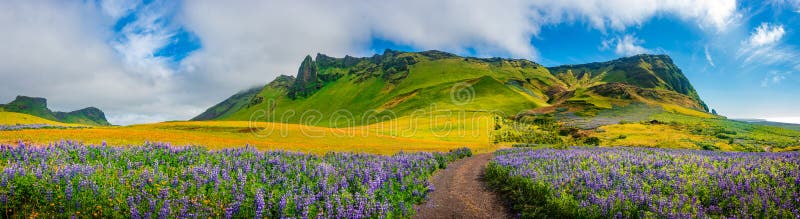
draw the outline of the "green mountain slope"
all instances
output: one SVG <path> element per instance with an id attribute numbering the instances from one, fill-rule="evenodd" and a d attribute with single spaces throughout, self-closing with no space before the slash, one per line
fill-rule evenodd
<path id="1" fill-rule="evenodd" d="M 408 115 L 421 110 L 432 112 L 459 110 L 472 111 L 496 111 L 510 115 L 530 109 L 548 105 L 549 97 L 542 92 L 546 87 L 561 83 L 541 65 L 525 60 L 489 59 L 465 58 L 438 51 L 410 53 L 387 50 L 383 55 L 361 58 L 350 57 L 334 58 L 319 54 L 313 60 L 308 56 L 299 69 L 297 79 L 284 76 L 266 86 L 249 102 L 256 103 L 238 109 L 233 113 L 213 118 L 204 117 L 195 119 L 247 120 L 260 112 L 266 111 L 274 113 L 267 121 L 301 122 L 302 113 L 318 115 L 322 118 L 317 125 L 330 126 L 348 125 L 341 121 L 330 121 L 336 115 L 352 115 L 356 124 L 367 124 Z M 219 104 L 208 111 L 223 111 Z M 233 102 L 233 98 L 222 102 Z"/>
<path id="2" fill-rule="evenodd" d="M 632 92 L 627 91 L 624 93 L 635 94 L 654 97 L 658 101 L 676 102 L 680 105 L 699 110 L 708 111 L 707 106 L 701 101 L 697 92 L 679 68 L 673 62 L 669 56 L 663 55 L 646 55 L 642 54 L 606 62 L 599 62 L 576 65 L 567 65 L 547 68 L 554 74 L 560 77 L 573 86 L 580 83 L 582 79 L 588 78 L 592 81 L 610 83 L 618 82 L 620 84 L 629 85 L 637 90 Z M 610 95 L 620 95 L 621 90 L 627 90 L 618 86 L 605 86 L 592 91 L 603 96 Z M 689 100 L 676 96 L 658 100 L 659 91 L 673 91 L 689 97 Z M 643 94 L 650 93 L 651 95 Z"/>
<path id="3" fill-rule="evenodd" d="M 634 103 L 641 103 L 681 112 L 705 114 L 705 106 L 682 73 L 667 56 L 642 55 L 606 62 L 548 68 L 527 60 L 514 59 L 462 57 L 440 51 L 406 52 L 387 50 L 381 55 L 359 58 L 354 57 L 334 58 L 319 54 L 313 59 L 309 56 L 304 59 L 299 68 L 297 77 L 281 76 L 250 97 L 253 90 L 242 92 L 212 107 L 192 120 L 249 120 L 254 117 L 260 120 L 310 124 L 335 127 L 369 124 L 384 120 L 423 113 L 454 112 L 485 112 L 513 116 L 533 110 L 563 108 L 576 112 L 600 109 L 609 109 Z M 342 116 L 353 117 L 356 121 L 336 120 Z M 313 121 L 301 119 L 313 117 Z"/>
<path id="4" fill-rule="evenodd" d="M 82 124 L 91 125 L 106 126 L 111 125 L 106 119 L 104 113 L 96 107 L 90 107 L 70 112 L 54 112 L 47 108 L 46 98 L 21 96 L 17 96 L 14 100 L 6 104 L 0 105 L 0 109 L 3 111 L 27 114 L 50 120 L 66 123 Z"/>
<path id="5" fill-rule="evenodd" d="M 248 105 L 250 101 L 255 95 L 261 91 L 261 87 L 255 87 L 235 94 L 222 102 L 215 105 L 205 111 L 199 115 L 193 118 L 193 120 L 207 120 L 215 118 L 224 117 Z"/>

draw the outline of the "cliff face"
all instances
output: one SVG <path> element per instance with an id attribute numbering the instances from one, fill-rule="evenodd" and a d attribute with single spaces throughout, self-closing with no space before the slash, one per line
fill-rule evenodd
<path id="1" fill-rule="evenodd" d="M 298 70 L 297 76 L 293 84 L 289 89 L 288 95 L 291 99 L 295 99 L 299 97 L 305 97 L 309 96 L 322 87 L 318 77 L 318 71 L 315 63 L 310 56 L 306 56 L 300 66 Z"/>

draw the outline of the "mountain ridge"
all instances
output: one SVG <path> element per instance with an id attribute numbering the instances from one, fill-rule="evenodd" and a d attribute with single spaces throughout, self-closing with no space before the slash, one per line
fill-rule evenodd
<path id="1" fill-rule="evenodd" d="M 90 125 L 107 126 L 111 125 L 107 120 L 104 113 L 99 109 L 95 107 L 90 107 L 68 112 L 55 112 L 47 108 L 47 99 L 40 97 L 31 97 L 18 95 L 14 100 L 6 104 L 0 104 L 0 107 L 3 111 L 27 114 L 54 121 L 69 123 Z"/>
<path id="2" fill-rule="evenodd" d="M 371 112 L 379 115 L 386 110 L 397 117 L 408 115 L 415 110 L 423 109 L 433 104 L 445 110 L 498 111 L 507 115 L 513 115 L 537 108 L 562 106 L 571 109 L 601 108 L 608 109 L 631 102 L 639 102 L 662 106 L 677 106 L 706 113 L 707 107 L 679 68 L 665 55 L 638 55 L 604 62 L 546 67 L 529 60 L 519 59 L 463 57 L 441 51 L 405 52 L 387 50 L 382 54 L 376 54 L 370 57 L 351 57 L 336 58 L 318 53 L 315 58 L 306 55 L 299 68 L 297 77 L 280 76 L 265 86 L 248 101 L 227 99 L 222 102 L 250 102 L 255 104 L 242 104 L 222 110 L 218 104 L 206 111 L 226 111 L 224 115 L 196 117 L 192 120 L 247 120 L 258 110 L 250 108 L 267 109 L 280 113 L 295 110 L 316 110 L 325 115 L 332 115 L 337 109 L 359 114 Z M 472 95 L 469 104 L 453 103 L 452 92 L 460 85 L 464 85 Z M 270 106 L 262 105 L 269 99 L 276 101 Z M 327 123 L 323 121 L 322 125 L 338 125 L 333 122 Z M 301 122 L 296 119 L 289 119 L 285 122 Z"/>
<path id="3" fill-rule="evenodd" d="M 674 63 L 668 55 L 659 55 L 640 54 L 632 56 L 619 58 L 614 60 L 603 62 L 595 62 L 583 64 L 562 65 L 547 68 L 556 75 L 564 75 L 573 72 L 577 78 L 586 75 L 593 77 L 599 77 L 599 80 L 605 82 L 618 82 L 645 88 L 668 89 L 686 95 L 697 101 L 702 107 L 704 111 L 708 112 L 708 107 L 700 98 L 697 92 L 679 68 Z"/>

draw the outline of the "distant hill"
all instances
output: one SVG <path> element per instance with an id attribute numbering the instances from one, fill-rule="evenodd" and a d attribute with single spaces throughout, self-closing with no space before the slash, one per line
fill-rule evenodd
<path id="1" fill-rule="evenodd" d="M 800 124 L 786 123 L 768 121 L 763 119 L 732 119 L 734 120 L 755 124 L 770 126 L 779 127 L 792 130 L 799 131 L 800 131 Z"/>
<path id="2" fill-rule="evenodd" d="M 640 103 L 659 108 L 696 115 L 711 116 L 688 80 L 667 55 L 639 55 L 607 62 L 562 66 L 547 68 L 530 60 L 516 59 L 463 57 L 441 51 L 405 52 L 386 50 L 383 54 L 360 58 L 348 56 L 336 58 L 318 54 L 313 58 L 307 55 L 301 63 L 296 77 L 282 75 L 258 90 L 250 89 L 239 93 L 210 108 L 192 120 L 248 120 L 262 110 L 274 114 L 266 120 L 276 121 L 281 115 L 298 114 L 285 118 L 281 122 L 300 123 L 300 113 L 311 112 L 320 116 L 318 125 L 325 126 L 351 125 L 330 119 L 344 110 L 352 114 L 358 124 L 375 123 L 371 118 L 394 118 L 410 115 L 420 110 L 450 111 L 483 112 L 499 113 L 511 116 L 539 109 L 563 109 L 576 112 L 609 109 L 634 103 Z"/>
<path id="3" fill-rule="evenodd" d="M 104 113 L 99 109 L 94 107 L 90 107 L 70 112 L 54 112 L 47 108 L 47 101 L 45 98 L 37 97 L 17 96 L 14 100 L 6 104 L 0 104 L 0 108 L 3 111 L 27 114 L 49 120 L 65 123 L 105 126 L 111 125 L 106 119 Z"/>

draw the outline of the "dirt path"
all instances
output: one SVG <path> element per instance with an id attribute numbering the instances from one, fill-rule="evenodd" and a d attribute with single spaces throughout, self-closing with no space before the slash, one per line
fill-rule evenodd
<path id="1" fill-rule="evenodd" d="M 486 154 L 477 154 L 472 157 L 460 160 L 453 163 L 449 164 L 447 168 L 433 176 L 432 181 L 434 189 L 426 203 L 415 206 L 416 214 L 413 218 L 511 218 L 507 210 L 503 204 L 496 195 L 487 188 L 482 180 L 483 173 L 487 163 L 494 157 L 490 152 Z"/>

